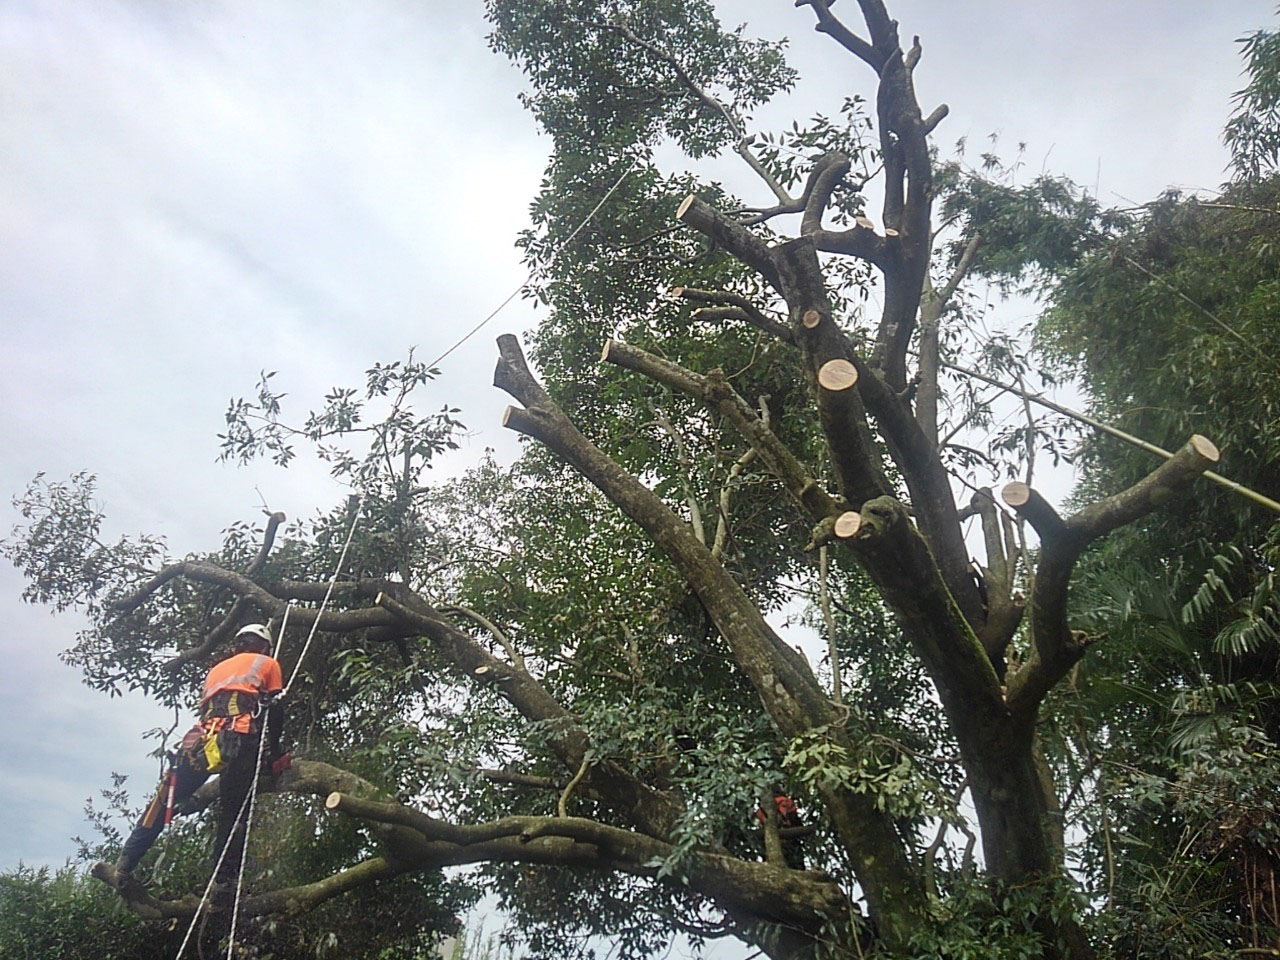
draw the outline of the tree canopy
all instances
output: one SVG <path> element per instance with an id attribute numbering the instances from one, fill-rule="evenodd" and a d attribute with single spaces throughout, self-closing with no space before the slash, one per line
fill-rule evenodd
<path id="1" fill-rule="evenodd" d="M 134 685 L 168 705 L 193 707 L 200 677 L 240 624 L 266 617 L 283 633 L 289 728 L 299 760 L 271 788 L 256 857 L 277 866 L 254 877 L 242 913 L 271 921 L 277 950 L 323 954 L 334 930 L 372 955 L 413 956 L 484 892 L 495 894 L 533 957 L 588 956 L 606 934 L 620 957 L 647 957 L 681 934 L 694 944 L 734 935 L 770 957 L 948 956 L 1049 957 L 1224 955 L 1276 939 L 1276 910 L 1261 903 L 1260 869 L 1276 866 L 1273 745 L 1275 529 L 1198 478 L 1226 453 L 1235 478 L 1275 493 L 1274 218 L 1274 34 L 1258 34 L 1246 46 L 1253 79 L 1228 130 L 1242 178 L 1213 203 L 1169 195 L 1138 212 L 1109 211 L 1061 177 L 1019 183 L 998 161 L 941 160 L 931 141 L 948 108 L 918 102 L 913 76 L 928 63 L 878 0 L 858 0 L 843 19 L 823 0 L 797 6 L 866 75 L 868 94 L 779 132 L 753 131 L 751 112 L 795 82 L 780 46 L 722 26 L 706 0 L 487 0 L 494 47 L 527 74 L 526 104 L 554 144 L 524 249 L 546 317 L 526 343 L 500 336 L 494 384 L 513 398 L 503 423 L 530 441 L 512 466 L 491 460 L 450 483 L 426 483 L 431 461 L 456 443 L 459 410 L 420 411 L 413 400 L 437 372 L 414 357 L 377 366 L 296 422 L 271 377 L 228 409 L 223 456 L 288 461 L 311 446 L 352 494 L 314 520 L 234 525 L 214 550 L 177 558 L 150 536 L 103 543 L 92 475 L 36 480 L 18 501 L 26 522 L 4 546 L 37 603 L 84 609 L 91 624 L 65 655 L 101 691 Z M 1052 292 L 1038 335 L 1044 355 L 1085 382 L 1095 413 L 1175 451 L 1163 462 L 1087 441 L 1077 502 L 1055 509 L 1020 470 L 1041 450 L 1062 453 L 1071 438 L 1034 420 L 1004 436 L 990 431 L 990 406 L 954 372 L 967 365 L 1020 382 L 1030 346 L 979 334 L 974 282 Z M 152 854 L 149 893 L 126 887 L 122 898 L 145 921 L 190 920 L 201 827 L 192 820 L 171 859 Z M 764 202 L 654 160 L 673 145 L 687 157 L 738 156 Z M 795 647 L 785 622 L 804 622 L 826 641 L 821 655 Z M 17 897 L 71 880 L 20 874 L 6 880 Z M 780 795 L 796 801 L 803 824 L 784 818 Z M 1187 733 L 1209 715 L 1212 737 Z M 1248 814 L 1223 815 L 1222 795 Z"/>

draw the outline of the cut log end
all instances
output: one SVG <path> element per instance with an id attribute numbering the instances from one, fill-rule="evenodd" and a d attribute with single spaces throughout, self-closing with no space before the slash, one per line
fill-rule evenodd
<path id="1" fill-rule="evenodd" d="M 811 309 L 804 312 L 802 316 L 802 323 L 805 328 L 810 329 L 816 328 L 822 321 L 822 315 L 818 310 Z"/>
<path id="2" fill-rule="evenodd" d="M 614 342 L 611 338 L 604 343 L 600 358 L 601 362 L 608 362 L 610 350 Z"/>
<path id="3" fill-rule="evenodd" d="M 675 215 L 677 220 L 683 220 L 688 211 L 697 199 L 695 194 L 690 194 L 682 201 L 677 210 Z"/>
<path id="4" fill-rule="evenodd" d="M 859 513 L 855 511 L 846 511 L 837 518 L 834 525 L 834 535 L 840 539 L 848 539 L 854 537 L 862 526 L 862 519 Z"/>
<path id="5" fill-rule="evenodd" d="M 382 592 L 378 592 L 375 598 L 375 606 L 382 606 L 384 600 L 385 594 Z"/>
<path id="6" fill-rule="evenodd" d="M 683 296 L 685 288 L 682 286 L 674 286 L 669 291 L 669 295 L 674 298 L 680 298 Z"/>
<path id="7" fill-rule="evenodd" d="M 1220 451 L 1214 443 L 1202 435 L 1196 434 L 1189 439 L 1188 445 L 1193 449 L 1202 457 L 1212 463 L 1217 463 L 1220 458 Z"/>
<path id="8" fill-rule="evenodd" d="M 473 673 L 477 676 L 483 677 L 491 671 L 491 666 L 483 665 L 474 669 Z"/>
<path id="9" fill-rule="evenodd" d="M 1002 490 L 1001 496 L 1005 503 L 1016 509 L 1024 506 L 1030 501 L 1032 494 L 1032 488 L 1024 482 L 1015 481 L 1006 485 Z"/>
<path id="10" fill-rule="evenodd" d="M 865 229 L 874 231 L 875 225 L 873 221 L 864 216 L 860 216 L 855 219 L 855 223 L 857 226 Z"/>
<path id="11" fill-rule="evenodd" d="M 336 791 L 329 794 L 325 801 L 325 805 L 326 809 L 333 810 L 338 808 L 342 801 L 342 797 L 341 793 Z"/>
<path id="12" fill-rule="evenodd" d="M 508 406 L 504 411 L 501 422 L 502 427 L 508 427 L 511 419 L 516 413 L 516 408 L 513 406 Z"/>
<path id="13" fill-rule="evenodd" d="M 887 237 L 895 237 L 899 236 L 899 231 L 895 229 L 891 228 L 886 228 L 883 234 Z"/>
<path id="14" fill-rule="evenodd" d="M 829 361 L 820 368 L 817 375 L 818 382 L 825 389 L 831 391 L 841 391 L 849 389 L 857 383 L 858 377 L 857 370 L 851 362 L 842 358 L 837 358 Z"/>

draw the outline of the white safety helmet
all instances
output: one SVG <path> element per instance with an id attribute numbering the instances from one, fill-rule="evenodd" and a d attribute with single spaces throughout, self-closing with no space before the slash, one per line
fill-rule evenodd
<path id="1" fill-rule="evenodd" d="M 273 641 L 267 626 L 259 623 L 254 623 L 243 626 L 239 629 L 235 636 L 237 645 L 250 638 L 256 638 L 265 642 L 269 646 Z"/>

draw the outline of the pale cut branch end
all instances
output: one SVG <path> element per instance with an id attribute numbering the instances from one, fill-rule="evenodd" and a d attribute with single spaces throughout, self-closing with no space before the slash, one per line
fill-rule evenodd
<path id="1" fill-rule="evenodd" d="M 1220 453 L 1219 449 L 1212 441 L 1200 434 L 1195 434 L 1189 439 L 1188 444 L 1198 454 L 1210 463 L 1217 463 L 1220 459 Z"/>
<path id="2" fill-rule="evenodd" d="M 817 310 L 811 309 L 804 312 L 802 316 L 802 324 L 807 329 L 815 329 L 822 321 L 822 314 Z"/>
<path id="3" fill-rule="evenodd" d="M 683 200 L 677 209 L 675 216 L 677 220 L 683 221 L 690 208 L 697 199 L 695 194 L 690 194 Z"/>
<path id="4" fill-rule="evenodd" d="M 1016 509 L 1026 505 L 1030 501 L 1032 492 L 1031 487 L 1026 483 L 1019 481 L 1015 481 L 1008 484 L 1003 488 L 1001 496 L 1005 503 Z"/>
<path id="5" fill-rule="evenodd" d="M 325 801 L 325 808 L 329 810 L 335 810 L 342 804 L 342 794 L 336 791 L 329 794 Z"/>
<path id="6" fill-rule="evenodd" d="M 850 539 L 857 535 L 862 525 L 862 517 L 857 511 L 846 511 L 837 518 L 834 525 L 834 535 L 840 539 Z"/>
<path id="7" fill-rule="evenodd" d="M 1005 503 L 1026 519 L 1038 533 L 1042 541 L 1052 538 L 1060 537 L 1066 529 L 1066 524 L 1053 506 L 1038 493 L 1035 489 L 1024 482 L 1015 481 L 1008 484 L 1002 489 L 1001 496 Z"/>
<path id="8" fill-rule="evenodd" d="M 846 359 L 836 358 L 825 363 L 818 371 L 817 380 L 824 389 L 835 392 L 846 390 L 857 384 L 858 374 L 856 367 Z"/>

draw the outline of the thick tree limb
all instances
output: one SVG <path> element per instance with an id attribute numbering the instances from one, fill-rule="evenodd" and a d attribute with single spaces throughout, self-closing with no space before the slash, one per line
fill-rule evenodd
<path id="1" fill-rule="evenodd" d="M 809 235 L 821 230 L 823 217 L 834 191 L 848 173 L 851 167 L 849 156 L 839 152 L 833 152 L 824 155 L 815 162 L 810 177 L 810 182 L 802 217 L 800 231 L 802 235 Z"/>
<path id="2" fill-rule="evenodd" d="M 810 235 L 819 251 L 849 255 L 870 263 L 887 274 L 894 269 L 900 243 L 897 237 L 881 237 L 872 226 L 857 224 L 853 227 L 842 231 L 816 230 Z"/>
<path id="3" fill-rule="evenodd" d="M 1069 580 L 1076 561 L 1090 543 L 1170 502 L 1220 457 L 1216 446 L 1197 434 L 1171 459 L 1126 490 L 1091 505 L 1065 520 L 1035 491 L 1023 483 L 1011 483 L 1005 487 L 1001 497 L 1031 523 L 1041 537 L 1041 554 L 1031 598 L 1033 642 L 1031 657 L 1009 682 L 1008 702 L 1015 716 L 1031 718 L 1045 695 L 1083 655 L 1087 642 L 1073 635 L 1067 623 L 1067 597 Z"/>
<path id="4" fill-rule="evenodd" d="M 322 903 L 359 887 L 385 880 L 413 869 L 412 865 L 380 857 L 373 857 L 355 866 L 313 883 L 244 897 L 240 902 L 239 911 L 242 917 L 277 915 L 292 916 L 306 913 Z M 200 901 L 198 896 L 188 895 L 178 900 L 162 901 L 152 897 L 136 884 L 125 883 L 122 890 L 119 876 L 112 865 L 100 862 L 91 867 L 91 875 L 117 889 L 128 908 L 143 920 L 188 919 L 194 917 Z"/>
<path id="5" fill-rule="evenodd" d="M 168 582 L 179 577 L 224 587 L 250 602 L 261 612 L 270 616 L 282 616 L 287 605 L 285 601 L 244 575 L 210 564 L 194 561 L 183 561 L 167 567 L 133 593 L 113 604 L 113 609 L 120 612 L 132 611 Z M 326 611 L 320 619 L 320 629 L 335 632 L 348 632 L 369 627 L 386 625 L 391 622 L 386 614 L 375 609 L 344 611 Z M 319 616 L 318 610 L 295 606 L 290 614 L 291 622 L 295 625 L 310 626 Z"/>
<path id="6" fill-rule="evenodd" d="M 697 230 L 716 242 L 744 263 L 756 270 L 770 285 L 781 292 L 780 284 L 769 245 L 746 227 L 728 218 L 691 193 L 679 206 L 676 213 L 676 219 Z"/>
<path id="7" fill-rule="evenodd" d="M 499 337 L 500 357 L 494 383 L 524 404 L 524 408 L 509 408 L 503 423 L 544 443 L 594 485 L 647 533 L 675 564 L 695 592 L 766 709 L 784 736 L 797 736 L 814 727 L 825 726 L 842 739 L 839 725 L 825 694 L 803 657 L 778 637 L 743 590 L 661 500 L 586 439 L 532 377 L 515 336 Z M 833 824 L 849 850 L 856 872 L 873 910 L 887 918 L 904 916 L 923 906 L 923 895 L 891 820 L 865 795 L 824 788 L 823 797 Z"/>
<path id="8" fill-rule="evenodd" d="M 511 817 L 476 825 L 451 824 L 400 804 L 364 800 L 335 792 L 326 802 L 327 808 L 369 821 L 382 821 L 418 831 L 429 844 L 431 865 L 472 863 L 501 860 L 541 863 L 578 863 L 645 877 L 656 877 L 662 862 L 674 854 L 674 846 L 643 835 L 580 817 Z M 743 911 L 770 922 L 790 924 L 812 931 L 820 922 L 818 912 L 848 910 L 847 900 L 836 884 L 817 875 L 707 852 L 692 853 L 687 871 L 688 885 L 732 911 Z"/>
<path id="9" fill-rule="evenodd" d="M 1000 723 L 1005 711 L 999 683 L 985 650 L 956 605 L 920 532 L 912 525 L 902 504 L 888 496 L 864 503 L 852 534 L 841 539 L 857 553 L 885 601 L 895 610 L 906 635 L 936 686 L 962 747 L 973 747 L 992 723 Z"/>
<path id="10" fill-rule="evenodd" d="M 795 0 L 795 6 L 811 6 L 818 20 L 814 30 L 829 35 L 856 56 L 861 59 L 879 73 L 884 64 L 884 57 L 874 46 L 855 34 L 831 13 L 828 0 Z"/>

